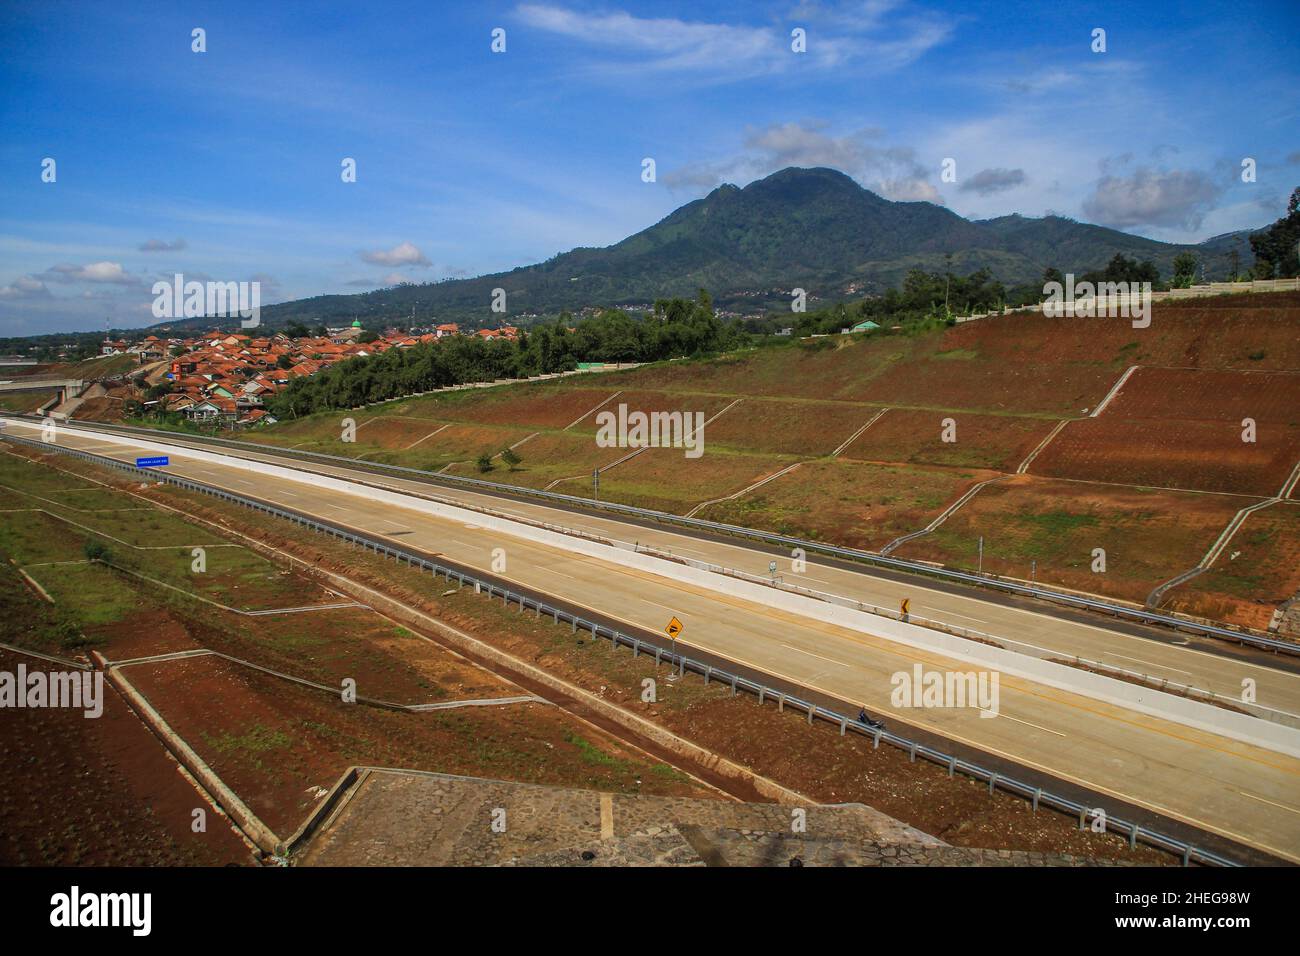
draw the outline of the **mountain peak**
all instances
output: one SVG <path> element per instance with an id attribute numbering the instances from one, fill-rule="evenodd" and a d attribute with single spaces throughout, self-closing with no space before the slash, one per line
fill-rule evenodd
<path id="1" fill-rule="evenodd" d="M 1006 284 L 1038 281 L 1047 265 L 1079 273 L 1104 266 L 1117 252 L 1152 261 L 1167 275 L 1178 252 L 1194 248 L 1206 258 L 1208 272 L 1221 274 L 1233 237 L 1200 248 L 1169 244 L 1055 216 L 1027 217 L 1015 214 L 979 221 L 969 221 L 947 208 L 927 202 L 893 202 L 865 188 L 845 173 L 830 168 L 791 166 L 740 187 L 731 183 L 719 185 L 704 197 L 686 203 L 655 224 L 607 248 L 577 248 L 538 265 L 487 276 L 316 301 L 269 307 L 276 319 L 305 316 L 311 321 L 363 314 L 409 316 L 412 307 L 446 320 L 481 321 L 483 304 L 497 287 L 509 288 L 513 314 L 553 314 L 563 309 L 642 304 L 673 295 L 693 296 L 701 286 L 709 289 L 718 308 L 748 315 L 782 301 L 770 291 L 803 287 L 813 296 L 833 300 L 898 286 L 912 268 L 940 271 L 951 267 L 951 256 L 962 271 L 985 268 Z"/>

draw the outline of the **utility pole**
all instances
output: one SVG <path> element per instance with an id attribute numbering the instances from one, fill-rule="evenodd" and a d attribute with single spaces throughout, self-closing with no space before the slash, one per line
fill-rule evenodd
<path id="1" fill-rule="evenodd" d="M 951 268 L 952 254 L 948 252 L 945 256 L 946 263 L 945 286 L 945 319 L 949 313 L 949 291 L 951 275 Z"/>

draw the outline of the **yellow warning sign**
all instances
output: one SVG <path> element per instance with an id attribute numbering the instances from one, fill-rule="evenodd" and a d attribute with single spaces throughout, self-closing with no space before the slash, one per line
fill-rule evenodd
<path id="1" fill-rule="evenodd" d="M 910 605 L 910 598 L 905 598 L 901 600 L 900 609 L 900 613 L 905 616 L 909 613 Z"/>
<path id="2" fill-rule="evenodd" d="M 683 631 L 684 627 L 682 623 L 674 616 L 664 628 L 665 631 L 670 637 L 675 638 Z"/>

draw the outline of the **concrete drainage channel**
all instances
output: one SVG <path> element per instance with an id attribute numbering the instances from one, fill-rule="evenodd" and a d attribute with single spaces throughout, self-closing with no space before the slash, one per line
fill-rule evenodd
<path id="1" fill-rule="evenodd" d="M 1107 813 L 1099 819 L 1095 808 L 892 732 L 864 725 L 840 712 L 669 649 L 548 604 L 537 596 L 519 593 L 480 573 L 442 561 L 435 562 L 411 551 L 284 508 L 175 475 L 142 468 L 94 453 L 2 434 L 0 439 L 46 453 L 53 451 L 155 481 L 161 481 L 263 512 L 421 569 L 461 587 L 468 585 L 491 599 L 500 597 L 504 606 L 516 605 L 520 611 L 532 609 L 537 617 L 550 617 L 554 623 L 568 623 L 575 634 L 579 631 L 610 641 L 612 651 L 621 645 L 632 650 L 634 657 L 643 654 L 653 657 L 657 667 L 666 663 L 681 673 L 692 672 L 704 678 L 705 684 L 716 681 L 730 687 L 733 695 L 743 691 L 756 697 L 760 705 L 772 700 L 782 712 L 789 707 L 806 714 L 809 725 L 819 720 L 837 727 L 841 735 L 852 733 L 871 738 L 875 749 L 883 742 L 907 753 L 913 763 L 919 757 L 947 769 L 950 777 L 958 773 L 988 785 L 990 794 L 999 789 L 1029 801 L 1035 811 L 1043 806 L 1076 818 L 1081 830 L 1094 825 L 1127 839 L 1131 848 L 1140 843 L 1179 856 L 1184 866 L 1194 863 L 1212 866 L 1236 867 L 1242 864 L 1214 852 Z"/>
<path id="2" fill-rule="evenodd" d="M 605 512 L 654 525 L 673 525 L 710 534 L 741 538 L 787 548 L 797 548 L 851 562 L 1044 600 L 1079 610 L 1099 612 L 1122 620 L 1183 631 L 1284 654 L 1300 656 L 1300 645 L 1142 607 L 1124 605 L 1084 595 L 898 558 L 892 556 L 674 514 L 450 474 L 436 474 L 407 467 L 233 439 L 210 438 L 145 428 L 100 423 L 80 431 L 93 436 L 98 429 L 157 441 L 167 439 L 253 452 L 271 457 L 304 460 L 411 479 L 435 485 L 451 486 L 516 500 L 537 499 L 556 507 L 583 513 Z M 13 414 L 15 419 L 39 420 L 39 416 Z M 59 428 L 78 428 L 74 423 L 60 423 Z"/>

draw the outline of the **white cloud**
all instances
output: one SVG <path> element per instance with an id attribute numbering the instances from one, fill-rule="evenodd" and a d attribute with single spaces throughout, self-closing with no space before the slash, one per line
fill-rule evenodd
<path id="1" fill-rule="evenodd" d="M 0 298 L 27 298 L 50 297 L 50 293 L 45 283 L 35 276 L 25 274 L 7 285 L 0 288 Z"/>
<path id="2" fill-rule="evenodd" d="M 585 44 L 604 48 L 622 57 L 637 56 L 642 65 L 660 69 L 714 69 L 723 64 L 735 67 L 773 57 L 780 52 L 777 33 L 769 29 L 685 21 L 671 18 L 641 18 L 628 13 L 585 14 L 553 5 L 523 4 L 515 12 L 530 27 L 559 35 Z"/>
<path id="3" fill-rule="evenodd" d="M 933 182 L 930 172 L 919 161 L 912 147 L 882 144 L 883 132 L 873 127 L 841 135 L 832 134 L 822 120 L 777 124 L 747 131 L 739 155 L 719 162 L 692 164 L 668 172 L 661 179 L 671 189 L 706 189 L 727 180 L 742 185 L 788 166 L 808 167 L 825 166 L 842 171 L 884 197 L 897 200 L 921 200 L 942 203 L 943 199 Z"/>
<path id="4" fill-rule="evenodd" d="M 419 249 L 410 242 L 403 242 L 389 250 L 380 250 L 368 251 L 360 253 L 361 259 L 368 263 L 392 267 L 411 265 L 427 267 L 432 264 Z"/>
<path id="5" fill-rule="evenodd" d="M 187 247 L 186 239 L 178 238 L 171 241 L 155 239 L 150 239 L 138 246 L 138 251 L 148 252 L 180 251 Z"/>
<path id="6" fill-rule="evenodd" d="M 831 4 L 804 4 L 795 11 L 790 23 L 779 27 L 700 22 L 668 17 L 639 17 L 624 11 L 588 14 L 553 4 L 524 3 L 514 12 L 526 25 L 608 53 L 607 65 L 625 73 L 634 68 L 663 72 L 723 75 L 733 79 L 781 72 L 795 68 L 802 59 L 823 68 L 850 66 L 877 71 L 898 69 L 950 38 L 954 23 L 953 18 L 909 11 L 897 0 L 873 0 L 866 2 Z M 791 31 L 795 26 L 806 30 L 806 54 L 793 53 Z"/>
<path id="7" fill-rule="evenodd" d="M 59 282 L 82 282 L 105 283 L 120 285 L 136 285 L 142 282 L 141 277 L 126 272 L 120 263 L 102 261 L 81 266 L 66 264 L 56 265 L 47 271 L 46 277 Z"/>
<path id="8" fill-rule="evenodd" d="M 1097 182 L 1092 194 L 1083 201 L 1083 212 L 1093 221 L 1120 229 L 1142 226 L 1191 229 L 1197 228 L 1224 191 L 1224 187 L 1202 172 L 1191 170 L 1157 170 L 1147 167 L 1139 167 L 1129 175 L 1106 174 Z"/>

